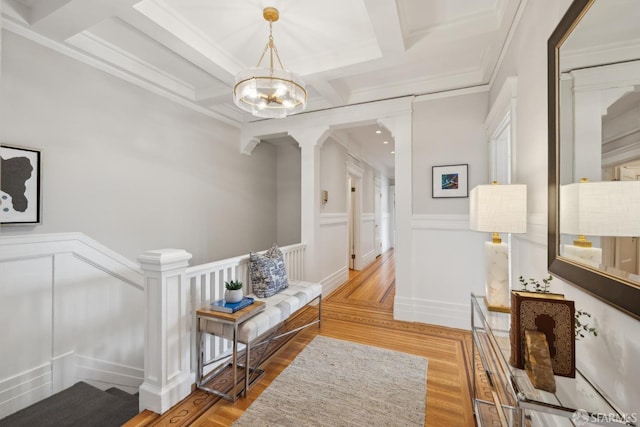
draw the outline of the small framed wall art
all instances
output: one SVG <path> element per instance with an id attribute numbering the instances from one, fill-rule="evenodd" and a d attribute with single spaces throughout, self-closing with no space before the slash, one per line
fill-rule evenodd
<path id="1" fill-rule="evenodd" d="M 0 144 L 0 225 L 22 225 L 37 224 L 41 222 L 41 190 L 40 186 L 41 168 L 41 151 L 34 149 Z"/>
<path id="2" fill-rule="evenodd" d="M 461 198 L 468 197 L 468 164 L 459 164 L 455 165 L 432 166 L 432 198 Z"/>

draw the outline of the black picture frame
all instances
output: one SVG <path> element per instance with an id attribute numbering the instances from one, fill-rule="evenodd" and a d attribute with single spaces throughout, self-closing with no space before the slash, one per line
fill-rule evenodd
<path id="1" fill-rule="evenodd" d="M 468 164 L 456 164 L 454 165 L 444 165 L 432 166 L 432 198 L 464 198 L 468 197 Z"/>
<path id="2" fill-rule="evenodd" d="M 28 225 L 41 223 L 41 182 L 42 154 L 40 150 L 31 148 L 0 144 L 0 225 Z"/>

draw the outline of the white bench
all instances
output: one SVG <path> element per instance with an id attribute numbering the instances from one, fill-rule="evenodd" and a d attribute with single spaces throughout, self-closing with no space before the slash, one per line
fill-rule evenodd
<path id="1" fill-rule="evenodd" d="M 322 284 L 303 281 L 290 281 L 288 287 L 267 298 L 259 298 L 254 295 L 250 295 L 257 301 L 262 301 L 267 305 L 263 311 L 240 325 L 237 332 L 237 342 L 245 344 L 245 382 L 244 391 L 246 395 L 252 381 L 251 377 L 254 372 L 258 372 L 257 361 L 255 368 L 251 368 L 249 361 L 251 349 L 290 334 L 317 323 L 319 327 L 321 323 L 322 301 Z M 317 299 L 318 301 L 318 318 L 294 329 L 278 334 L 281 325 L 293 315 Z M 234 326 L 208 318 L 200 318 L 197 326 L 199 334 L 205 333 L 210 334 L 230 340 L 234 339 Z M 218 373 L 215 371 L 205 376 L 204 367 L 218 360 L 199 363 L 196 381 L 196 386 L 209 391 L 214 391 L 202 386 Z M 197 339 L 197 351 L 201 356 L 201 340 Z M 238 358 L 234 356 L 234 361 Z M 232 400 L 236 400 L 234 395 Z"/>

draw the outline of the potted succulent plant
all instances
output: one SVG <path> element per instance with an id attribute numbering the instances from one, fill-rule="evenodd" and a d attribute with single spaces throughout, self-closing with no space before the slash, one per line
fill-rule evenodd
<path id="1" fill-rule="evenodd" d="M 225 300 L 228 302 L 233 303 L 241 301 L 243 297 L 243 282 L 236 280 L 233 280 L 225 282 L 225 289 L 226 287 L 225 296 Z"/>

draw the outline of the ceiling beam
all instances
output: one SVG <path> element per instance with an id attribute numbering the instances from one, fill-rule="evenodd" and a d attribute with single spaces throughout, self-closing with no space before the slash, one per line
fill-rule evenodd
<path id="1" fill-rule="evenodd" d="M 196 90 L 195 97 L 195 101 L 200 105 L 204 106 L 208 106 L 230 102 L 232 98 L 232 94 L 230 89 L 226 86 L 222 87 L 219 85 L 215 85 L 217 86 L 213 86 Z"/>
<path id="2" fill-rule="evenodd" d="M 339 90 L 330 80 L 325 77 L 305 77 L 304 79 L 307 85 L 309 85 L 332 106 L 340 106 L 346 104 L 349 98 L 349 90 Z"/>
<path id="3" fill-rule="evenodd" d="M 120 15 L 121 19 L 148 36 L 181 56 L 219 80 L 230 86 L 234 85 L 235 72 L 233 70 L 238 70 L 242 68 L 233 59 L 219 50 L 208 40 L 196 32 L 175 15 L 174 11 L 158 3 L 150 3 L 144 2 L 138 4 L 135 8 L 131 9 Z"/>
<path id="4" fill-rule="evenodd" d="M 377 39 L 379 47 L 383 56 L 395 56 L 405 52 L 405 46 L 396 1 L 365 0 L 365 6 L 369 15 L 375 35 Z"/>
<path id="5" fill-rule="evenodd" d="M 53 40 L 63 41 L 85 30 L 102 21 L 117 15 L 121 10 L 131 7 L 140 0 L 39 0 L 32 5 L 29 11 L 28 21 L 31 29 Z"/>

